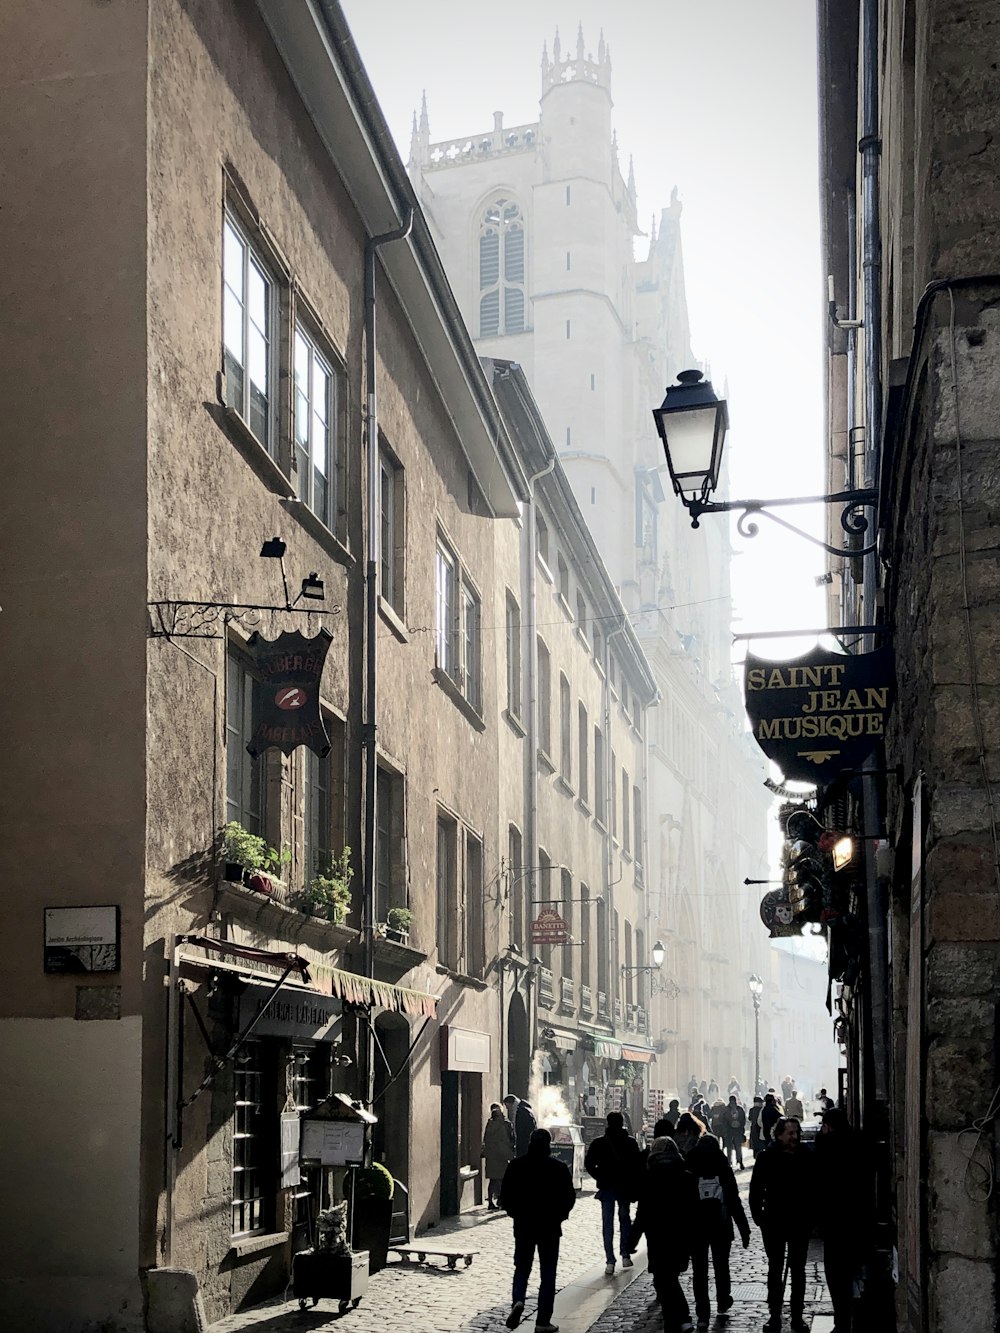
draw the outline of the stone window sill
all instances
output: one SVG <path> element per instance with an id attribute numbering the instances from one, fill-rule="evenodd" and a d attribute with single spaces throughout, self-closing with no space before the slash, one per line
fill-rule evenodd
<path id="1" fill-rule="evenodd" d="M 290 1233 L 276 1233 L 256 1234 L 233 1238 L 229 1253 L 236 1257 L 241 1257 L 258 1252 L 279 1247 L 290 1240 Z"/>
<path id="2" fill-rule="evenodd" d="M 399 641 L 407 644 L 410 639 L 408 628 L 390 603 L 380 595 L 378 603 L 379 614 Z"/>
<path id="3" fill-rule="evenodd" d="M 305 529 L 336 562 L 346 567 L 352 567 L 355 562 L 354 558 L 337 536 L 310 508 L 304 501 L 292 496 L 282 500 L 282 507 L 297 520 Z"/>
<path id="4" fill-rule="evenodd" d="M 294 488 L 285 473 L 236 410 L 227 405 L 220 409 L 216 408 L 213 413 L 247 462 L 269 489 L 287 498 L 294 498 Z"/>
<path id="5" fill-rule="evenodd" d="M 465 696 L 448 673 L 439 667 L 435 667 L 432 671 L 432 678 L 436 683 L 466 717 L 476 730 L 485 732 L 486 726 L 485 720 L 481 714 Z"/>

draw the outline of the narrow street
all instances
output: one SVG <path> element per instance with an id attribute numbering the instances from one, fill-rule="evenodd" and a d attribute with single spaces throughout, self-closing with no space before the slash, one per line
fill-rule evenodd
<path id="1" fill-rule="evenodd" d="M 338 1328 L 344 1333 L 485 1333 L 503 1329 L 510 1306 L 512 1250 L 511 1226 L 507 1215 L 478 1210 L 441 1225 L 419 1238 L 429 1246 L 437 1242 L 454 1250 L 467 1245 L 477 1252 L 471 1266 L 450 1270 L 434 1258 L 424 1265 L 393 1263 L 374 1277 L 359 1307 L 341 1316 L 336 1302 L 324 1301 L 300 1313 L 297 1300 L 273 1300 L 249 1312 L 230 1316 L 212 1325 L 208 1333 L 317 1333 Z M 641 1248 L 633 1270 L 605 1279 L 599 1209 L 591 1182 L 587 1183 L 565 1227 L 559 1266 L 559 1290 L 554 1318 L 562 1333 L 659 1333 L 663 1326 Z M 744 1251 L 737 1242 L 731 1261 L 734 1303 L 730 1317 L 713 1321 L 712 1329 L 734 1333 L 758 1332 L 766 1319 L 766 1261 L 758 1229 L 752 1228 L 750 1249 Z M 830 1333 L 834 1325 L 823 1279 L 819 1245 L 813 1245 L 807 1271 L 806 1318 L 812 1333 Z M 533 1328 L 534 1303 L 529 1299 L 523 1327 Z M 693 1314 L 690 1272 L 683 1279 Z M 738 1175 L 745 1200 L 749 1170 Z M 532 1298 L 536 1289 L 533 1279 L 528 1296 Z"/>

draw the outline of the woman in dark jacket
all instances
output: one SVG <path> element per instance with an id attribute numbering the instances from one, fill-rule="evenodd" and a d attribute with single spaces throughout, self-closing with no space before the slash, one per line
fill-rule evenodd
<path id="1" fill-rule="evenodd" d="M 690 1255 L 690 1219 L 698 1201 L 697 1186 L 693 1176 L 687 1171 L 679 1149 L 673 1139 L 660 1137 L 653 1140 L 645 1170 L 640 1180 L 637 1216 L 638 1228 L 646 1235 L 648 1264 L 656 1294 L 661 1306 L 666 1333 L 680 1333 L 691 1328 L 690 1311 L 679 1281 L 679 1274 L 687 1268 Z"/>
<path id="2" fill-rule="evenodd" d="M 686 1167 L 697 1183 L 699 1200 L 695 1207 L 691 1235 L 691 1257 L 694 1298 L 699 1326 L 707 1327 L 711 1317 L 708 1277 L 708 1259 L 710 1251 L 715 1278 L 716 1308 L 718 1315 L 726 1314 L 733 1305 L 729 1262 L 735 1222 L 745 1249 L 749 1244 L 750 1232 L 734 1173 L 717 1141 L 713 1136 L 703 1133 L 694 1140 L 685 1156 Z"/>
<path id="3" fill-rule="evenodd" d="M 754 1222 L 760 1227 L 768 1260 L 768 1301 L 770 1317 L 764 1327 L 765 1333 L 777 1333 L 781 1328 L 781 1313 L 784 1290 L 784 1268 L 786 1252 L 791 1285 L 791 1333 L 809 1333 L 804 1321 L 805 1271 L 808 1247 L 816 1206 L 816 1182 L 815 1159 L 811 1150 L 801 1145 L 801 1126 L 796 1119 L 780 1118 L 774 1126 L 772 1144 L 756 1159 L 749 1189 L 749 1203 Z"/>
<path id="4" fill-rule="evenodd" d="M 492 1103 L 490 1117 L 485 1124 L 482 1152 L 485 1162 L 488 1185 L 488 1210 L 498 1210 L 501 1184 L 508 1165 L 515 1155 L 515 1139 L 514 1130 L 499 1103 Z"/>

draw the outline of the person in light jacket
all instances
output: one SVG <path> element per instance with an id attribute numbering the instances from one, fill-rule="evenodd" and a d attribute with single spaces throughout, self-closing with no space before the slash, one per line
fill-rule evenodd
<path id="1" fill-rule="evenodd" d="M 490 1116 L 485 1125 L 482 1150 L 488 1183 L 488 1210 L 498 1211 L 501 1185 L 508 1163 L 515 1157 L 515 1141 L 514 1130 L 499 1103 L 492 1103 Z"/>

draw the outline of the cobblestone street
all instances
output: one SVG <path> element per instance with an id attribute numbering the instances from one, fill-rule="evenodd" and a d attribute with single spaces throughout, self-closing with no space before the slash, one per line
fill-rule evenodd
<path id="1" fill-rule="evenodd" d="M 275 1299 L 249 1312 L 230 1316 L 212 1325 L 209 1333 L 317 1333 L 338 1328 L 344 1333 L 485 1333 L 502 1329 L 509 1309 L 512 1268 L 512 1229 L 508 1216 L 479 1210 L 436 1227 L 419 1239 L 429 1246 L 438 1243 L 455 1250 L 467 1245 L 477 1251 L 471 1267 L 450 1270 L 434 1259 L 423 1265 L 393 1263 L 374 1277 L 359 1307 L 341 1316 L 336 1302 L 324 1301 L 300 1313 L 296 1300 Z M 604 1279 L 599 1207 L 589 1182 L 564 1228 L 559 1269 L 559 1290 L 555 1320 L 566 1333 L 659 1333 L 663 1325 L 641 1249 L 637 1255 L 634 1275 L 618 1273 L 614 1279 Z M 744 1252 L 737 1239 L 731 1258 L 734 1304 L 729 1317 L 712 1321 L 715 1333 L 758 1333 L 766 1319 L 766 1261 L 758 1229 L 752 1227 L 750 1248 Z M 807 1269 L 806 1318 L 812 1333 L 830 1333 L 833 1323 L 823 1278 L 820 1247 L 813 1244 Z M 579 1300 L 565 1288 L 586 1278 L 589 1282 Z M 534 1301 L 529 1298 L 524 1327 L 533 1327 Z M 694 1319 L 690 1273 L 682 1279 Z M 738 1175 L 745 1200 L 748 1170 Z M 532 1299 L 536 1288 L 534 1279 L 528 1290 Z"/>

